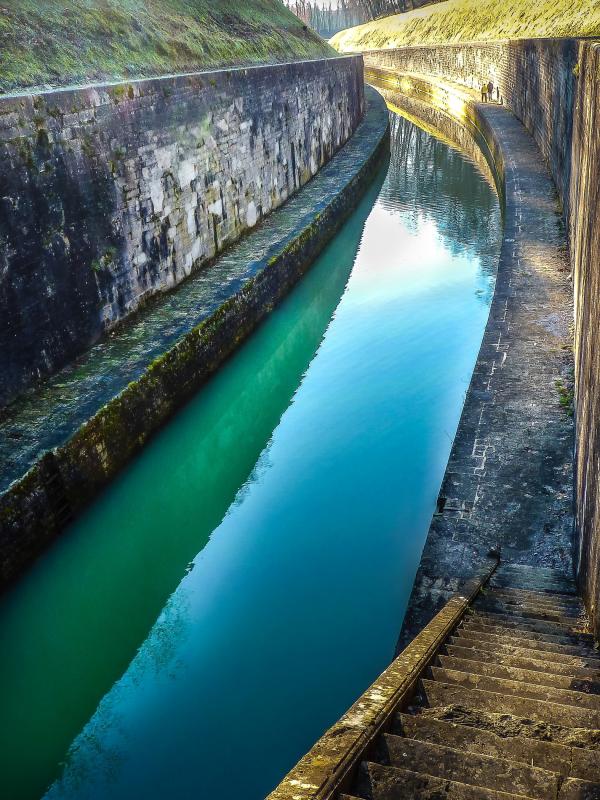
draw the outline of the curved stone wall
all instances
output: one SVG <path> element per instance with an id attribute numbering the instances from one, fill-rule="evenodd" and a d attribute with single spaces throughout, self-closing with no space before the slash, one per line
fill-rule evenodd
<path id="1" fill-rule="evenodd" d="M 568 233 L 575 303 L 575 324 L 574 328 L 576 449 L 575 506 L 577 532 L 575 562 L 579 584 L 595 628 L 596 635 L 600 635 L 600 454 L 600 339 L 597 334 L 600 317 L 600 227 L 597 222 L 600 215 L 600 42 L 564 39 L 464 44 L 371 51 L 365 54 L 366 67 L 386 67 L 398 72 L 436 76 L 474 88 L 490 77 L 499 90 L 502 100 L 527 127 L 547 162 L 557 189 Z"/>
<path id="2" fill-rule="evenodd" d="M 305 190 L 272 217 L 286 214 L 286 224 L 275 230 L 266 245 L 262 238 L 251 257 L 256 263 L 252 275 L 209 315 L 179 338 L 176 343 L 150 364 L 140 376 L 98 410 L 62 444 L 39 458 L 22 478 L 15 481 L 0 498 L 0 590 L 17 577 L 32 559 L 105 487 L 144 444 L 210 377 L 233 351 L 242 343 L 309 268 L 318 254 L 335 234 L 355 207 L 389 153 L 389 117 L 384 101 L 374 90 L 369 89 L 366 114 L 351 139 Z M 307 192 L 313 199 L 308 209 L 302 195 Z M 288 219 L 288 211 L 295 215 L 292 225 Z M 235 248 L 222 258 L 231 258 Z"/>
<path id="3" fill-rule="evenodd" d="M 27 386 L 67 364 L 156 293 L 168 290 L 215 256 L 308 181 L 352 135 L 364 112 L 361 56 L 203 73 L 29 95 L 8 96 L 0 99 L 0 335 L 0 408 Z"/>

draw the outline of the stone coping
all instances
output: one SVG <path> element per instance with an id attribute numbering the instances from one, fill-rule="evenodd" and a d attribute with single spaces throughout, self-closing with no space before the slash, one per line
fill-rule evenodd
<path id="1" fill-rule="evenodd" d="M 184 80 L 197 77 L 206 78 L 212 75 L 221 75 L 229 73 L 241 73 L 245 74 L 252 71 L 266 70 L 313 64 L 317 64 L 324 61 L 333 62 L 360 57 L 360 53 L 340 53 L 340 54 L 322 58 L 296 60 L 259 64 L 249 64 L 179 73 L 170 73 L 137 78 L 119 79 L 112 81 L 93 82 L 88 84 L 75 84 L 59 87 L 30 87 L 26 89 L 13 92 L 0 93 L 0 104 L 6 101 L 28 97 L 46 96 L 54 94 L 74 93 L 94 90 L 98 91 L 110 89 L 114 87 L 148 83 Z"/>
<path id="2" fill-rule="evenodd" d="M 436 655 L 443 643 L 461 621 L 467 610 L 495 570 L 499 562 L 496 558 L 490 558 L 483 569 L 469 581 L 447 602 L 445 606 L 354 704 L 338 722 L 333 725 L 291 771 L 277 788 L 268 796 L 268 800 L 329 800 L 345 789 L 352 779 L 354 770 L 370 745 L 394 715 L 410 698 L 417 682 Z"/>
<path id="3" fill-rule="evenodd" d="M 385 102 L 377 92 L 369 90 L 367 112 L 354 135 L 310 183 L 264 221 L 261 228 L 235 245 L 212 267 L 203 272 L 203 276 L 219 275 L 218 263 L 229 279 L 237 263 L 237 273 L 227 294 L 218 291 L 204 314 L 198 320 L 197 298 L 193 293 L 204 278 L 191 279 L 177 291 L 182 298 L 192 293 L 186 327 L 175 342 L 153 360 L 122 389 L 77 423 L 63 442 L 36 457 L 35 463 L 0 496 L 0 588 L 6 587 L 49 542 L 104 488 L 149 439 L 209 378 L 301 277 L 357 204 L 389 150 L 389 119 Z M 41 405 L 51 431 L 56 421 L 48 415 L 51 404 L 42 396 Z M 141 327 L 147 326 L 147 318 L 141 317 Z"/>
<path id="4" fill-rule="evenodd" d="M 431 49 L 458 49 L 468 47 L 484 47 L 503 46 L 531 41 L 546 43 L 572 41 L 593 42 L 600 41 L 600 37 L 593 36 L 561 37 L 556 36 L 552 37 L 528 37 L 508 39 L 475 40 L 434 43 L 436 42 L 425 42 L 421 44 L 402 45 L 397 47 L 379 48 L 351 51 L 339 51 L 345 55 L 360 54 L 364 56 L 370 56 L 389 53 L 396 50 L 405 51 L 413 51 Z"/>

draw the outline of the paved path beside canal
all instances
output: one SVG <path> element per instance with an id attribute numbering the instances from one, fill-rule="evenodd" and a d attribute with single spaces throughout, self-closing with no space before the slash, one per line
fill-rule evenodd
<path id="1" fill-rule="evenodd" d="M 501 105 L 478 106 L 493 131 L 505 162 L 506 194 L 505 226 L 495 294 L 488 323 L 438 501 L 438 509 L 428 535 L 399 643 L 401 649 L 427 622 L 456 589 L 462 579 L 476 572 L 490 548 L 501 548 L 503 560 L 572 571 L 573 420 L 569 412 L 573 357 L 570 342 L 572 306 L 566 239 L 553 183 L 539 150 L 520 122 Z"/>

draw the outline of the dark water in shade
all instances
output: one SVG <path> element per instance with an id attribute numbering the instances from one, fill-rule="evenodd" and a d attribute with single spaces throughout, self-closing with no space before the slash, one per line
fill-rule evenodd
<path id="1" fill-rule="evenodd" d="M 47 797 L 74 800 L 199 800 L 259 800 L 390 661 L 487 317 L 500 238 L 500 213 L 494 192 L 467 159 L 395 115 L 391 165 L 302 282 L 198 396 L 154 440 L 78 523 L 42 558 L 0 606 L 0 797 L 13 800 Z"/>

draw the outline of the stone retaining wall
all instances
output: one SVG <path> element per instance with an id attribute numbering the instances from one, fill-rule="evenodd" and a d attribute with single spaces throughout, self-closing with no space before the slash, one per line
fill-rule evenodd
<path id="1" fill-rule="evenodd" d="M 274 241 L 252 277 L 211 315 L 178 340 L 176 344 L 151 364 L 144 374 L 92 416 L 65 444 L 47 453 L 0 497 L 0 590 L 12 581 L 115 476 L 130 459 L 185 401 L 189 399 L 244 340 L 309 268 L 320 251 L 335 234 L 359 201 L 389 151 L 389 130 L 388 115 L 383 98 L 370 89 L 367 113 L 347 148 L 351 148 L 353 155 L 343 168 L 344 149 L 327 169 L 331 171 L 337 166 L 340 171 L 336 179 L 322 175 L 329 186 L 310 213 L 304 213 L 292 231 L 286 228 Z"/>
<path id="2" fill-rule="evenodd" d="M 219 71 L 0 99 L 0 407 L 38 378 L 49 375 L 65 365 L 154 294 L 174 286 L 250 228 L 308 181 L 352 134 L 364 112 L 361 56 Z"/>
<path id="3" fill-rule="evenodd" d="M 600 339 L 597 334 L 600 318 L 600 227 L 597 221 L 600 215 L 600 42 L 578 40 L 524 40 L 513 42 L 463 44 L 371 51 L 364 55 L 366 66 L 393 68 L 396 72 L 438 76 L 474 88 L 490 78 L 498 88 L 503 101 L 525 125 L 534 138 L 548 164 L 556 185 L 568 231 L 575 299 L 575 322 L 574 337 L 576 384 L 575 412 L 576 420 L 576 464 L 575 497 L 577 533 L 576 565 L 578 580 L 597 634 L 600 635 L 600 493 L 597 488 L 600 477 Z"/>

